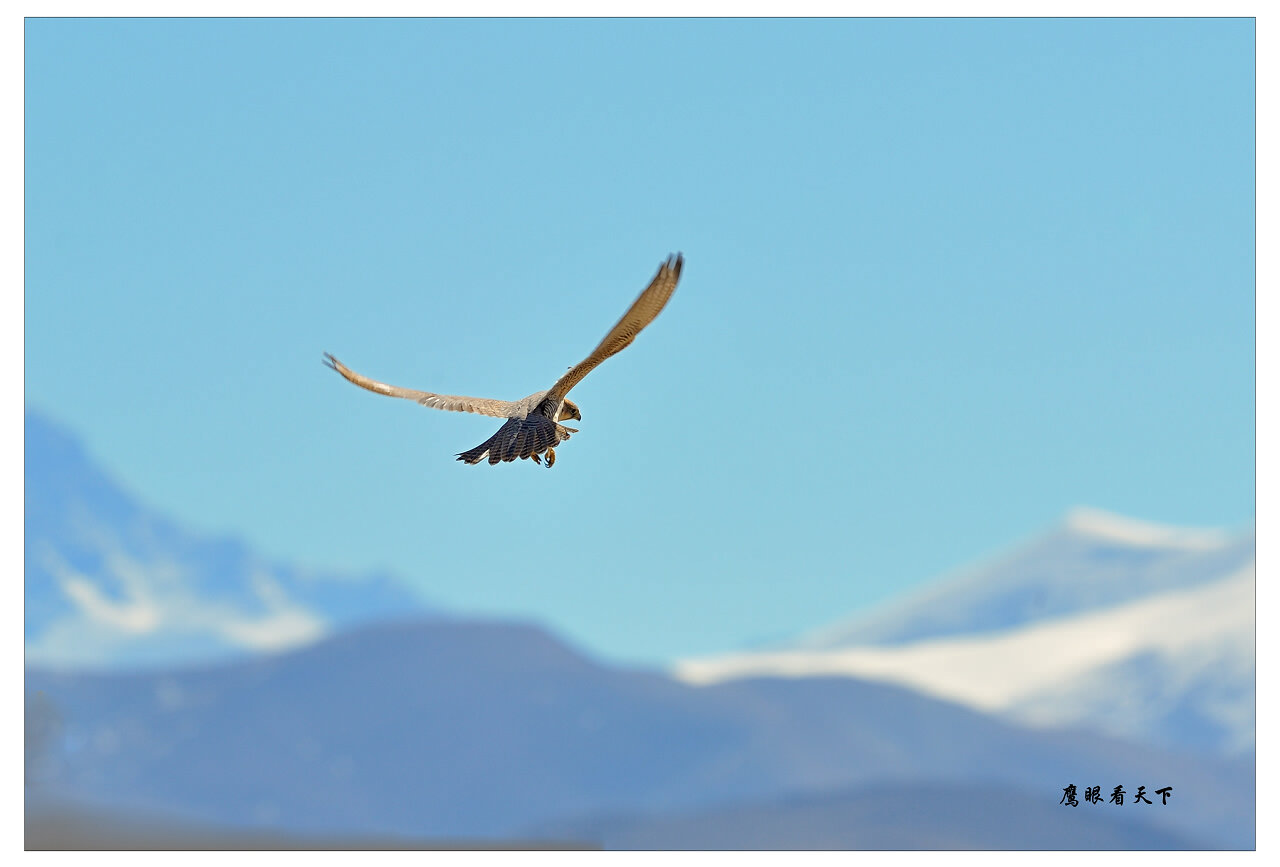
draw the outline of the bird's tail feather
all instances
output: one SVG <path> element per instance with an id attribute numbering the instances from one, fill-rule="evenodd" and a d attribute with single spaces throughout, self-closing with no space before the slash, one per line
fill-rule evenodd
<path id="1" fill-rule="evenodd" d="M 457 459 L 468 464 L 478 464 L 487 457 L 488 463 L 492 465 L 517 459 L 525 459 L 541 453 L 567 439 L 574 430 L 557 424 L 541 414 L 533 413 L 523 419 L 510 419 L 489 439 L 472 449 L 458 454 Z"/>

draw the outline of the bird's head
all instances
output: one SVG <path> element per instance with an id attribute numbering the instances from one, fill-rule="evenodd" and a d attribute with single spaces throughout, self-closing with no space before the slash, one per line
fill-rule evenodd
<path id="1" fill-rule="evenodd" d="M 581 420 L 582 417 L 578 406 L 566 398 L 557 415 L 557 421 L 576 420 Z"/>

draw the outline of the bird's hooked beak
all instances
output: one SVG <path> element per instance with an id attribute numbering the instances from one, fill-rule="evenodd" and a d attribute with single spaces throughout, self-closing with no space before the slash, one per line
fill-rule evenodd
<path id="1" fill-rule="evenodd" d="M 557 416 L 557 421 L 574 420 L 581 420 L 582 418 L 580 411 L 577 405 L 566 399 L 563 404 Z"/>

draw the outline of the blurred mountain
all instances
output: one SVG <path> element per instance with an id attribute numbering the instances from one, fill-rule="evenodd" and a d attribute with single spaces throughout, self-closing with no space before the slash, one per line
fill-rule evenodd
<path id="1" fill-rule="evenodd" d="M 1105 850 L 1181 850 L 1203 848 L 1201 844 L 1174 831 L 1154 828 L 1125 804 L 1089 804 L 1077 798 L 1078 806 L 1071 808 L 1039 795 L 1007 787 L 919 783 L 889 783 L 858 790 L 717 808 L 677 814 L 614 816 L 555 823 L 542 830 L 558 839 L 588 839 L 612 850 Z"/>
<path id="2" fill-rule="evenodd" d="M 681 661 L 674 670 L 685 681 L 702 684 L 756 676 L 817 677 L 848 675 L 897 684 L 1037 727 L 1076 726 L 1161 747 L 1241 755 L 1253 750 L 1255 732 L 1254 535 L 1166 528 L 1080 509 L 1057 528 L 1008 555 L 948 579 L 879 610 L 818 631 L 779 649 Z"/>
<path id="3" fill-rule="evenodd" d="M 1082 733 L 1032 732 L 902 688 L 847 678 L 757 679 L 694 688 L 658 673 L 596 665 L 536 628 L 502 623 L 428 621 L 364 627 L 291 652 L 168 672 L 75 673 L 28 670 L 26 687 L 57 713 L 57 737 L 29 765 L 40 769 L 34 786 L 46 795 L 134 810 L 180 812 L 194 821 L 295 834 L 399 835 L 420 838 L 559 837 L 556 824 L 599 815 L 632 816 L 730 810 L 757 805 L 894 784 L 967 787 L 984 800 L 1007 788 L 1006 801 L 988 802 L 981 840 L 985 846 L 1061 845 L 1063 823 L 1081 822 L 1082 808 L 1019 809 L 1019 799 L 1056 807 L 1065 786 L 1175 788 L 1167 806 L 1126 805 L 1116 810 L 1132 833 L 1154 847 L 1179 837 L 1201 846 L 1236 848 L 1253 846 L 1253 762 L 1186 756 Z M 926 797 L 907 818 L 929 846 L 964 846 L 980 838 L 959 833 L 951 798 Z"/>
<path id="4" fill-rule="evenodd" d="M 870 612 L 818 629 L 794 642 L 788 649 L 832 649 L 871 645 L 900 645 L 924 640 L 994 633 L 1147 598 L 1161 593 L 1201 586 L 1252 567 L 1255 554 L 1254 531 L 1232 535 L 1222 531 L 1167 527 L 1084 508 L 1073 510 L 1060 525 L 1004 554 L 951 575 Z"/>
<path id="5" fill-rule="evenodd" d="M 279 832 L 223 827 L 176 818 L 168 813 L 139 813 L 72 803 L 28 800 L 24 814 L 24 849 L 28 851 L 51 850 L 144 850 L 252 851 L 341 850 L 369 851 L 378 850 L 564 850 L 601 848 L 572 840 L 537 838 L 513 838 L 500 840 L 432 839 L 402 836 L 332 835 L 295 835 Z"/>
<path id="6" fill-rule="evenodd" d="M 25 420 L 25 647 L 28 664 L 77 668 L 164 665 L 298 646 L 316 640 L 337 628 L 390 616 L 421 614 L 428 610 L 416 594 L 386 574 L 360 575 L 306 569 L 267 561 L 233 538 L 212 538 L 188 531 L 142 504 L 96 466 L 73 435 L 28 409 Z"/>

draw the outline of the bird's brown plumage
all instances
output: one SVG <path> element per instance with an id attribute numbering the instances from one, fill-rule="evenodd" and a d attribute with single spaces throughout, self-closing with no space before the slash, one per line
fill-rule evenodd
<path id="1" fill-rule="evenodd" d="M 651 282 L 590 355 L 572 368 L 554 384 L 545 398 L 549 401 L 563 400 L 570 390 L 598 365 L 630 344 L 642 329 L 652 322 L 665 306 L 675 289 L 682 271 L 683 259 L 680 253 L 664 262 Z"/>
<path id="2" fill-rule="evenodd" d="M 508 401 L 439 394 L 389 385 L 354 372 L 329 353 L 324 354 L 325 363 L 353 384 L 383 395 L 412 400 L 424 406 L 443 410 L 469 412 L 509 419 L 488 441 L 457 456 L 459 460 L 473 465 L 487 458 L 490 464 L 528 458 L 540 463 L 539 454 L 546 457 L 548 467 L 555 462 L 554 447 L 577 431 L 557 423 L 561 420 L 582 418 L 577 406 L 566 398 L 569 391 L 598 365 L 630 344 L 641 330 L 656 318 L 673 294 L 682 271 L 683 257 L 678 253 L 664 262 L 651 282 L 590 355 L 567 372 L 547 392 L 537 392 L 519 401 Z"/>
<path id="3" fill-rule="evenodd" d="M 500 418 L 510 418 L 517 402 L 439 394 L 390 385 L 359 374 L 347 367 L 329 353 L 324 353 L 324 363 L 354 384 L 371 391 L 388 396 L 412 400 L 424 406 L 444 410 L 475 413 Z"/>

